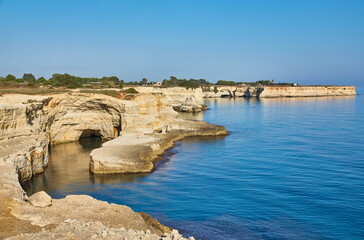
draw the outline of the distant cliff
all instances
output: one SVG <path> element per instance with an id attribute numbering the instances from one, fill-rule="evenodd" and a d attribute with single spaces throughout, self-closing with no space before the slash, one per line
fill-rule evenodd
<path id="1" fill-rule="evenodd" d="M 273 86 L 219 86 L 215 88 L 210 88 L 210 90 L 204 92 L 204 97 L 208 98 L 233 97 L 252 97 L 263 98 L 286 97 L 307 97 L 330 96 L 351 96 L 356 95 L 355 86 L 285 86 L 275 85 Z"/>

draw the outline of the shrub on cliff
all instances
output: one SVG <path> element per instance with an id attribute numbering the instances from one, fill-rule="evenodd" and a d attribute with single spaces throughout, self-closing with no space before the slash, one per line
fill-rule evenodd
<path id="1" fill-rule="evenodd" d="M 232 86 L 237 85 L 237 83 L 233 81 L 230 81 L 220 80 L 215 84 L 217 85 Z"/>
<path id="2" fill-rule="evenodd" d="M 29 73 L 24 73 L 23 75 L 23 79 L 26 83 L 30 84 L 34 84 L 36 81 L 36 79 L 33 74 Z"/>
<path id="3" fill-rule="evenodd" d="M 16 77 L 13 75 L 9 74 L 5 77 L 4 81 L 15 82 L 16 81 Z"/>
<path id="4" fill-rule="evenodd" d="M 169 80 L 165 79 L 163 81 L 161 87 L 165 88 L 172 87 L 184 87 L 187 89 L 195 89 L 201 87 L 207 87 L 211 85 L 207 80 L 203 79 L 192 79 L 192 78 L 188 80 L 186 79 L 179 79 L 173 76 L 171 76 Z"/>
<path id="5" fill-rule="evenodd" d="M 133 88 L 128 88 L 130 89 L 127 89 L 123 92 L 128 93 L 136 94 L 139 92 L 137 90 Z"/>

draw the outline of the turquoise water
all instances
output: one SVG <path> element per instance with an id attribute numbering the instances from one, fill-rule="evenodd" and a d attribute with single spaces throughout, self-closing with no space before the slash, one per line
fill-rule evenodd
<path id="1" fill-rule="evenodd" d="M 70 143 L 68 148 L 82 149 L 84 161 L 73 149 L 70 155 L 67 150 L 58 150 L 58 154 L 66 154 L 51 160 L 61 173 L 63 162 L 67 162 L 68 176 L 51 174 L 52 163 L 45 174 L 34 179 L 26 188 L 28 192 L 44 189 L 53 197 L 59 198 L 71 193 L 78 194 L 88 194 L 98 199 L 130 206 L 136 211 L 143 211 L 149 213 L 163 223 L 178 229 L 183 233 L 201 239 L 364 239 L 364 96 L 354 97 L 287 98 L 259 100 L 253 99 L 213 99 L 206 102 L 211 109 L 203 114 L 204 120 L 225 126 L 231 135 L 226 137 L 206 138 L 191 138 L 178 142 L 176 147 L 169 151 L 155 172 L 143 175 L 111 176 L 97 177 L 87 172 L 88 152 L 99 143 L 89 140 L 82 143 Z M 84 163 L 83 170 L 76 170 L 71 163 L 76 160 Z M 202 114 L 194 117 L 201 118 Z"/>

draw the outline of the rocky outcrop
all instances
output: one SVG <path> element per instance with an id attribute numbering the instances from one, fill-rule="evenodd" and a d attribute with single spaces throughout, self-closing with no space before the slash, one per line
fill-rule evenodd
<path id="1" fill-rule="evenodd" d="M 154 87 L 137 87 L 136 90 L 142 93 L 154 93 L 161 94 L 166 96 L 166 100 L 172 107 L 175 111 L 180 112 L 199 112 L 207 110 L 207 106 L 204 104 L 203 99 L 205 95 L 201 88 L 193 89 L 188 89 L 181 87 L 166 88 Z"/>
<path id="2" fill-rule="evenodd" d="M 153 163 L 157 161 L 159 155 L 160 155 L 173 146 L 174 142 L 189 136 L 208 136 L 227 135 L 228 133 L 223 126 L 209 124 L 205 122 L 201 122 L 184 120 L 175 120 L 167 125 L 166 130 L 159 133 L 145 135 L 141 132 L 137 133 L 126 133 L 119 137 L 111 141 L 104 143 L 102 147 L 91 152 L 90 171 L 97 174 L 109 174 L 132 173 L 143 173 L 153 171 L 154 167 Z"/>
<path id="3" fill-rule="evenodd" d="M 205 104 L 198 104 L 195 99 L 196 98 L 191 97 L 187 97 L 189 98 L 186 98 L 183 104 L 179 106 L 174 106 L 173 109 L 178 112 L 187 112 L 194 113 L 201 112 L 209 109 L 208 108 Z"/>
<path id="4" fill-rule="evenodd" d="M 47 207 L 51 205 L 52 205 L 52 200 L 50 196 L 45 192 L 43 191 L 39 191 L 41 192 L 38 192 L 29 197 L 28 201 L 34 206 L 37 207 Z"/>

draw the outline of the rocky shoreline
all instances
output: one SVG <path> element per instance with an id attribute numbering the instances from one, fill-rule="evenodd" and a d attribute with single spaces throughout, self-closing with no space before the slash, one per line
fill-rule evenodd
<path id="1" fill-rule="evenodd" d="M 11 94 L 0 96 L 0 199 L 1 203 L 0 210 L 0 239 L 48 239 L 52 238 L 69 239 L 184 239 L 177 231 L 163 225 L 145 213 L 137 213 L 127 207 L 96 200 L 89 196 L 70 195 L 63 199 L 51 199 L 44 195 L 36 201 L 45 201 L 42 206 L 29 199 L 20 185 L 30 179 L 35 175 L 42 173 L 48 164 L 48 149 L 50 145 L 66 142 L 77 141 L 82 137 L 97 136 L 106 141 L 101 148 L 93 150 L 90 155 L 90 171 L 96 174 L 116 174 L 150 172 L 154 170 L 160 155 L 173 146 L 175 141 L 191 136 L 215 136 L 228 134 L 224 127 L 200 121 L 186 120 L 180 119 L 177 112 L 199 112 L 207 109 L 202 98 L 230 96 L 267 97 L 314 95 L 318 96 L 355 95 L 355 87 L 323 87 L 314 94 L 312 88 L 293 88 L 271 89 L 259 87 L 218 87 L 216 92 L 212 90 L 207 91 L 178 88 L 166 89 L 146 87 L 138 87 L 138 95 L 111 97 L 100 94 L 75 92 L 52 95 L 35 96 Z"/>
<path id="2" fill-rule="evenodd" d="M 156 163 L 160 156 L 167 150 L 173 147 L 175 142 L 186 137 L 195 136 L 217 136 L 228 135 L 228 133 L 224 127 L 206 123 L 206 122 L 182 120 L 176 120 L 165 128 L 169 127 L 173 130 L 167 130 L 161 133 L 145 134 L 145 135 L 137 132 L 125 133 L 119 137 L 103 144 L 101 148 L 96 149 L 91 152 L 90 171 L 96 174 L 111 174 L 134 173 L 147 173 L 153 171 L 155 167 L 154 163 Z"/>
<path id="3" fill-rule="evenodd" d="M 0 238 L 20 239 L 48 239 L 53 238 L 70 239 L 186 239 L 175 230 L 162 225 L 156 220 L 144 213 L 137 213 L 126 207 L 97 200 L 89 196 L 70 195 L 63 199 L 52 199 L 45 193 L 36 193 L 29 198 L 21 187 L 21 183 L 44 171 L 48 163 L 48 146 L 64 142 L 76 141 L 81 137 L 95 135 L 107 140 L 102 148 L 94 150 L 91 156 L 90 170 L 98 174 L 132 173 L 153 171 L 155 163 L 166 149 L 173 147 L 174 141 L 190 136 L 227 135 L 224 127 L 197 121 L 180 119 L 164 93 L 142 93 L 134 96 L 133 101 L 129 101 L 97 94 L 72 93 L 47 96 L 5 95 L 0 98 L 0 199 L 2 203 L 0 219 L 3 224 L 0 233 Z M 191 96 L 187 95 L 179 98 L 190 102 Z M 200 107 L 197 102 L 192 107 Z"/>

